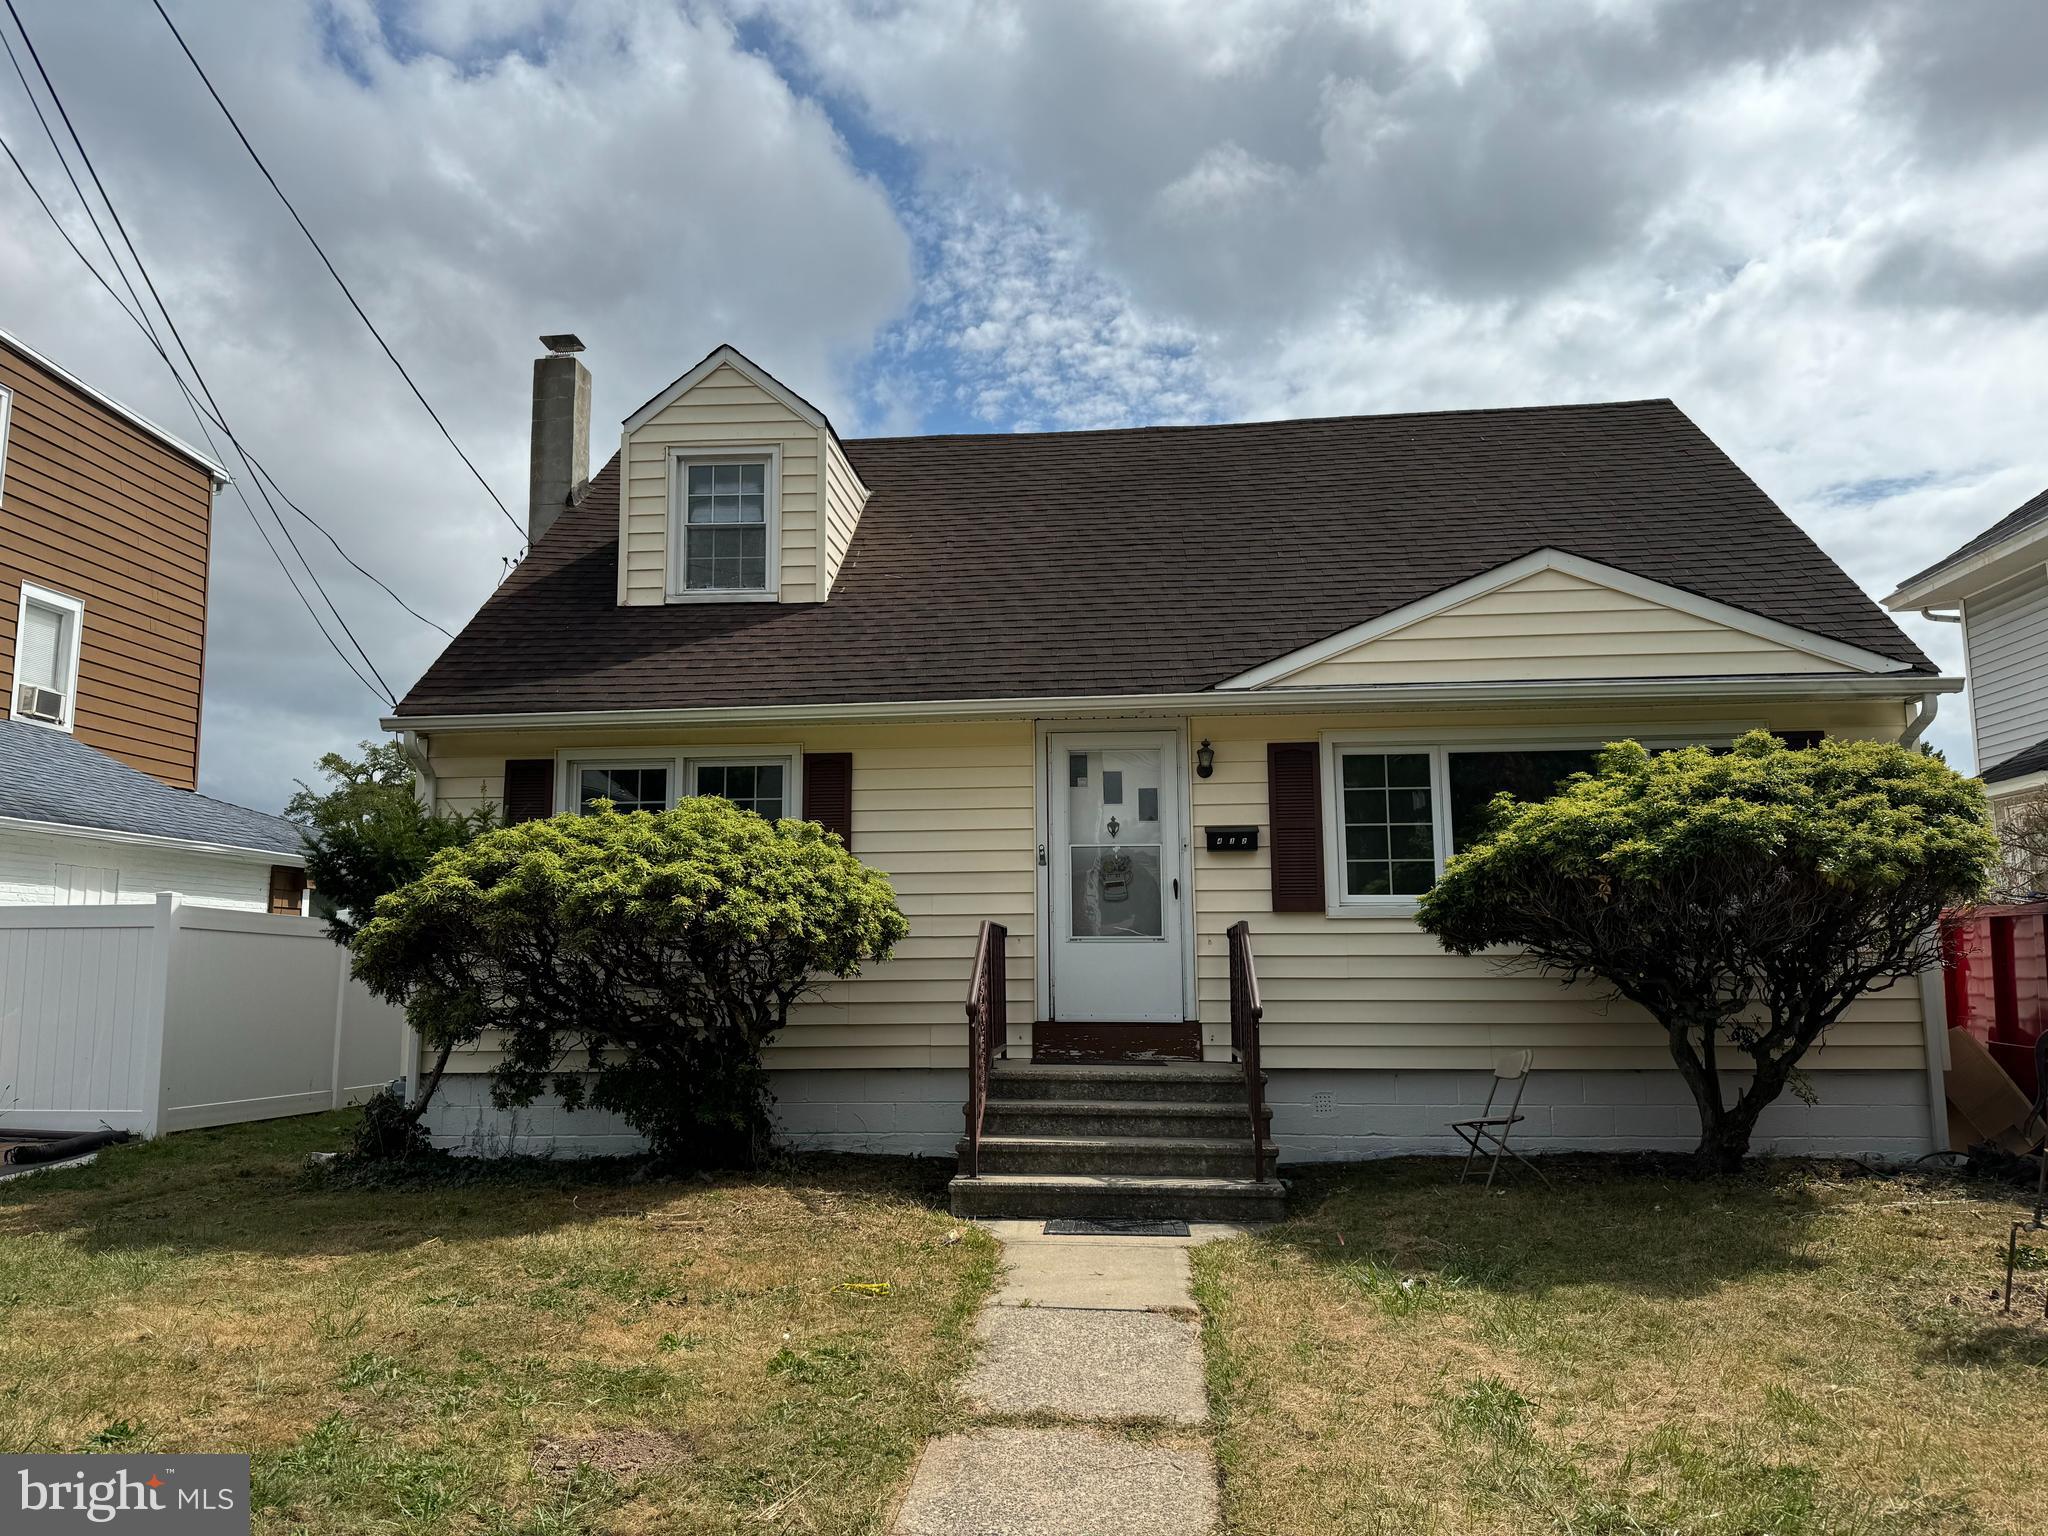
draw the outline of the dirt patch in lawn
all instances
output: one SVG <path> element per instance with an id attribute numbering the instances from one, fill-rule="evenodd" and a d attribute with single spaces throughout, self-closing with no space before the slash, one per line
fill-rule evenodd
<path id="1" fill-rule="evenodd" d="M 587 1469 L 627 1484 L 654 1472 L 684 1470 L 692 1455 L 691 1443 L 686 1437 L 653 1431 L 628 1430 L 571 1439 L 544 1438 L 536 1442 L 532 1456 L 534 1468 L 545 1477 L 565 1482 Z"/>

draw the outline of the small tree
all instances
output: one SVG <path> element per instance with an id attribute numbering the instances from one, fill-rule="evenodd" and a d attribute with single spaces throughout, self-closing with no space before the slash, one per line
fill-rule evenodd
<path id="1" fill-rule="evenodd" d="M 284 812 L 302 827 L 308 880 L 328 905 L 327 932 L 338 943 L 350 943 L 381 897 L 420 877 L 438 851 L 466 843 L 495 824 L 495 810 L 487 807 L 465 815 L 440 814 L 424 808 L 415 794 L 413 768 L 398 742 L 362 742 L 360 763 L 330 752 L 318 764 L 328 786 L 319 792 L 302 782 Z"/>
<path id="2" fill-rule="evenodd" d="M 424 877 L 384 899 L 354 945 L 356 973 L 381 995 L 405 1001 L 412 1024 L 443 1050 L 501 1031 L 492 1094 L 500 1108 L 529 1104 L 551 1085 L 571 1109 L 586 1103 L 621 1114 L 664 1160 L 710 1166 L 749 1166 L 765 1155 L 771 1132 L 762 1048 L 820 976 L 847 977 L 887 955 L 908 930 L 886 876 L 859 863 L 836 838 L 810 822 L 767 820 L 717 799 L 699 798 L 664 813 L 564 815 L 494 831 L 438 856 Z"/>
<path id="3" fill-rule="evenodd" d="M 1730 1172 L 1743 1160 L 1759 1113 L 1797 1079 L 1799 1061 L 1858 996 L 1916 975 L 1939 959 L 1935 923 L 1945 907 L 1981 893 L 1996 849 L 1981 788 L 1934 759 L 1885 743 L 1833 740 L 1795 751 L 1761 730 L 1741 737 L 1729 753 L 1698 747 L 1654 755 L 1632 741 L 1609 746 L 1592 774 L 1575 775 L 1551 800 L 1531 805 L 1497 797 L 1489 837 L 1450 861 L 1443 878 L 1421 902 L 1420 921 L 1448 950 L 1465 955 L 1503 944 L 1519 947 L 1515 963 L 1571 982 L 1598 977 L 1663 1025 L 1678 1070 L 1699 1104 L 1701 1171 Z M 1751 1081 L 1731 1104 L 1721 1078 L 1724 1045 L 1745 1057 Z"/>

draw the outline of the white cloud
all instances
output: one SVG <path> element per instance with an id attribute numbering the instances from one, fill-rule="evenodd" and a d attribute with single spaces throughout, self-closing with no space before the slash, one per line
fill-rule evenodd
<path id="1" fill-rule="evenodd" d="M 2048 334 L 2048 110 L 2015 58 L 2048 44 L 2048 10 L 1989 3 L 1950 30 L 1916 7 L 1871 0 L 1761 9 L 1702 3 L 1497 6 L 1277 3 L 1219 17 L 1185 5 L 947 4 L 934 0 L 855 8 L 819 3 L 776 11 L 823 90 L 936 164 L 980 166 L 986 207 L 1013 198 L 1093 259 L 1100 301 L 1123 303 L 1141 335 L 1186 337 L 1171 385 L 1176 403 L 1200 395 L 1226 415 L 1267 416 L 1671 395 L 1860 581 L 1879 595 L 2048 482 L 2035 376 Z M 1115 321 L 1094 311 L 1095 370 L 1141 379 L 1136 347 L 1119 370 Z M 1947 668 L 1960 668 L 1955 630 L 1908 620 L 1915 637 Z M 1950 708 L 1936 738 L 1964 758 L 1961 710 Z M 1119 407 L 1142 419 L 1146 404 L 1125 392 Z"/>
<path id="2" fill-rule="evenodd" d="M 1866 586 L 1883 591 L 2048 483 L 2036 378 L 2048 331 L 2048 107 L 2030 65 L 2048 43 L 2048 8 L 2016 0 L 1942 9 L 1871 0 L 1754 7 L 1699 3 L 1412 0 L 1034 0 L 660 4 L 658 0 L 311 0 L 174 6 L 199 54 L 370 309 L 507 500 L 523 515 L 528 360 L 537 333 L 573 328 L 590 343 L 600 421 L 616 420 L 718 341 L 732 339 L 844 422 L 903 432 L 937 416 L 1046 427 L 1672 395 Z M 439 439 L 288 224 L 150 13 L 116 30 L 89 7 L 23 0 L 26 19 L 226 406 L 284 482 L 419 606 L 454 623 L 486 595 L 515 539 Z M 204 781 L 213 790 L 272 805 L 320 751 L 367 733 L 377 710 L 323 649 L 233 503 L 219 512 Z M 0 321 L 175 428 L 184 418 L 158 366 L 13 185 L 0 182 Z M 333 587 L 401 688 L 440 643 L 350 576 Z M 16 92 L 0 85 L 0 129 L 50 187 L 59 179 Z M 861 170 L 816 99 L 899 157 L 888 189 Z M 1909 622 L 1939 661 L 1959 665 L 1954 629 Z M 1936 736 L 1959 758 L 1961 711 L 1948 709 Z"/>
<path id="3" fill-rule="evenodd" d="M 725 20 L 650 3 L 525 4 L 515 13 L 466 2 L 418 4 L 391 22 L 370 6 L 247 3 L 172 6 L 193 48 L 351 285 L 517 518 L 524 520 L 530 359 L 539 333 L 574 329 L 589 343 L 598 423 L 614 422 L 721 340 L 741 341 L 811 399 L 849 410 L 852 369 L 911 298 L 911 245 L 880 187 L 857 171 L 827 118 L 736 42 Z M 487 595 L 518 540 L 438 435 L 305 246 L 148 8 L 115 27 L 96 8 L 23 0 L 23 18 L 232 423 L 290 492 L 421 610 L 454 627 Z M 212 792 L 274 808 L 322 751 L 373 734 L 379 708 L 324 647 L 231 496 L 218 509 L 201 783 Z M 99 386 L 178 430 L 195 431 L 160 364 L 60 243 L 17 182 L 0 181 L 0 321 Z M 442 643 L 328 558 L 321 571 L 394 688 L 405 688 Z M 12 82 L 0 90 L 0 129 L 48 191 L 62 178 Z M 592 454 L 609 453 L 602 424 Z"/>

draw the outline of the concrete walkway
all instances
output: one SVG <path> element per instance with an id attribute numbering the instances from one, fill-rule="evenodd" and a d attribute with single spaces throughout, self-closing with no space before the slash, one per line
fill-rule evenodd
<path id="1" fill-rule="evenodd" d="M 1196 1225 L 1189 1239 L 1045 1236 L 1042 1222 L 983 1222 L 1003 1243 L 1007 1278 L 976 1324 L 982 1351 L 964 1386 L 979 1425 L 926 1446 L 892 1528 L 896 1536 L 1214 1536 L 1220 1521 L 1215 1465 L 1206 1434 L 1208 1415 L 1197 1317 L 1189 1287 L 1188 1248 L 1242 1228 Z"/>

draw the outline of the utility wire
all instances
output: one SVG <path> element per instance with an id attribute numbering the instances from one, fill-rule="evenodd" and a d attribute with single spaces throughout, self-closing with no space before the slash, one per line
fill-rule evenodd
<path id="1" fill-rule="evenodd" d="M 300 229 L 353 308 L 449 444 L 515 530 L 524 538 L 527 530 L 511 512 L 460 445 L 382 335 L 254 147 L 159 0 L 151 1 L 253 162 Z"/>
<path id="2" fill-rule="evenodd" d="M 0 152 L 4 152 L 30 193 L 69 248 L 169 366 L 170 359 L 141 313 L 130 307 L 74 239 L 5 139 L 0 137 Z M 243 459 L 265 478 L 278 498 L 327 539 L 340 557 L 369 581 L 386 593 L 407 614 L 451 639 L 456 638 L 447 628 L 411 607 L 398 593 L 348 553 L 326 526 L 287 496 L 267 467 L 245 445 L 235 443 Z M 193 414 L 204 417 L 205 411 L 181 376 L 173 367 L 173 377 Z M 213 422 L 225 433 L 225 423 Z"/>
<path id="3" fill-rule="evenodd" d="M 148 272 L 144 263 L 89 155 L 41 59 L 32 39 L 21 19 L 13 0 L 4 0 L 7 10 L 28 51 L 31 60 L 85 168 L 129 254 L 157 310 L 161 315 L 201 392 L 205 397 L 216 419 L 222 422 L 223 430 L 239 452 L 240 445 L 226 423 L 225 414 L 206 382 L 203 374 Z M 371 687 L 395 705 L 396 696 L 382 677 L 365 649 L 349 627 L 308 561 L 271 501 L 262 481 L 252 469 L 251 476 L 255 481 L 258 493 L 262 496 L 274 520 L 304 567 L 308 576 L 334 616 L 336 622 L 376 680 L 374 685 L 365 677 L 328 633 L 317 612 L 277 550 L 275 544 L 247 501 L 246 493 L 241 491 L 240 482 L 236 482 L 237 492 L 280 567 L 330 645 L 365 685 Z M 97 220 L 87 203 L 86 211 L 97 227 Z M 103 229 L 100 236 L 106 241 Z M 63 154 L 59 148 L 60 160 Z M 127 281 L 124 270 L 123 279 Z"/>

